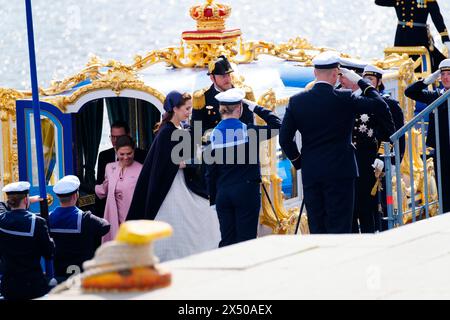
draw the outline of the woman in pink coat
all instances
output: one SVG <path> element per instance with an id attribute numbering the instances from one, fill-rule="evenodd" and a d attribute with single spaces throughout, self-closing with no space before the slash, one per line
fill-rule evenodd
<path id="1" fill-rule="evenodd" d="M 142 165 L 134 160 L 134 156 L 135 144 L 132 138 L 128 136 L 122 136 L 118 138 L 116 145 L 116 150 L 118 161 L 107 164 L 105 171 L 105 179 L 103 183 L 95 186 L 95 192 L 100 199 L 106 198 L 106 204 L 104 217 L 111 225 L 109 233 L 104 236 L 102 240 L 103 243 L 114 240 L 119 228 L 120 224 L 125 221 L 130 207 L 136 184 L 142 168 Z"/>

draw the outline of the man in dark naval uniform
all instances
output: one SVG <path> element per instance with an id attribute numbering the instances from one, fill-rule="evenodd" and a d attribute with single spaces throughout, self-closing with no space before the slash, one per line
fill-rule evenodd
<path id="1" fill-rule="evenodd" d="M 190 132 L 192 140 L 192 145 L 191 150 L 193 157 L 198 154 L 199 146 L 209 144 L 208 134 L 221 120 L 221 116 L 219 110 L 219 102 L 215 95 L 233 88 L 231 75 L 234 71 L 226 56 L 221 55 L 215 61 L 211 61 L 208 67 L 208 74 L 212 82 L 211 87 L 194 92 L 193 99 L 193 107 Z M 204 176 L 207 168 L 203 165 L 188 168 L 185 172 L 185 176 L 191 187 L 202 192 L 206 192 L 206 184 Z M 249 109 L 247 103 L 243 103 L 243 111 L 239 120 L 247 125 L 255 123 L 253 114 Z M 251 101 L 256 100 L 250 87 L 241 88 L 245 91 L 245 98 Z M 201 124 L 201 135 L 196 132 Z M 197 136 L 203 136 L 200 142 Z"/>
<path id="2" fill-rule="evenodd" d="M 364 79 L 368 80 L 381 94 L 388 106 L 393 118 L 395 129 L 396 132 L 404 126 L 404 115 L 398 101 L 392 99 L 390 95 L 384 92 L 384 86 L 382 80 L 382 78 L 384 71 L 372 65 L 367 65 L 364 70 L 363 75 Z M 385 182 L 383 178 L 382 184 L 383 188 L 379 197 L 378 203 L 381 207 L 376 210 L 375 219 L 375 230 L 382 231 L 387 230 L 387 221 L 382 219 L 381 215 L 385 216 L 387 211 L 386 208 Z M 404 136 L 400 138 L 400 162 L 402 161 L 405 150 L 405 138 Z M 389 137 L 378 136 L 378 142 L 385 142 L 390 141 Z M 384 167 L 382 160 L 378 160 L 379 164 L 375 163 L 371 166 L 374 167 L 379 166 Z M 395 159 L 392 159 L 394 166 L 395 164 Z"/>
<path id="3" fill-rule="evenodd" d="M 372 165 L 377 158 L 377 154 L 379 147 L 381 141 L 389 141 L 390 135 L 394 133 L 394 125 L 392 120 L 385 122 L 378 121 L 376 115 L 369 113 L 357 113 L 352 135 L 352 142 L 356 149 L 355 154 L 359 172 L 359 176 L 355 182 L 355 204 L 354 208 L 352 233 L 371 233 L 375 232 L 375 220 L 377 205 L 377 198 L 371 194 L 371 192 L 376 182 L 374 171 Z M 358 85 L 348 80 L 345 76 L 341 76 L 340 81 L 344 88 L 352 90 L 354 96 L 358 97 L 362 95 L 362 91 Z M 365 71 L 361 69 L 361 74 Z"/>
<path id="4" fill-rule="evenodd" d="M 405 91 L 405 95 L 409 98 L 429 105 L 450 89 L 450 59 L 445 59 L 439 66 L 439 70 L 427 77 L 426 79 L 417 81 L 408 87 Z M 443 213 L 450 212 L 450 147 L 449 132 L 448 109 L 448 102 L 442 105 L 438 108 L 439 124 L 440 154 L 441 162 L 443 209 Z M 426 142 L 427 146 L 436 149 L 435 115 L 431 112 L 429 122 Z M 431 91 L 426 88 L 438 80 L 440 75 L 441 81 L 444 88 Z M 434 156 L 434 166 L 436 174 L 436 178 L 438 178 L 437 160 Z"/>
<path id="5" fill-rule="evenodd" d="M 215 98 L 216 95 L 229 89 L 233 88 L 230 74 L 234 71 L 229 62 L 225 56 L 219 56 L 217 60 L 209 64 L 208 74 L 213 84 L 207 89 L 203 89 L 195 92 L 193 98 L 192 126 L 195 128 L 195 122 L 200 120 L 202 127 L 202 135 L 207 131 L 213 129 L 221 120 L 221 116 L 219 112 L 219 101 Z M 248 105 L 244 104 L 243 112 L 240 121 L 246 124 L 253 124 L 254 120 L 253 113 L 248 109 Z M 246 99 L 254 101 L 254 95 L 250 88 L 243 88 L 246 92 Z"/>
<path id="6" fill-rule="evenodd" d="M 448 31 L 445 25 L 437 0 L 375 0 L 375 4 L 380 6 L 395 7 L 396 13 L 398 18 L 398 22 L 394 46 L 423 46 L 429 50 L 432 66 L 432 70 L 435 71 L 442 60 L 445 59 L 444 55 L 434 46 L 434 42 L 431 36 L 427 22 L 428 16 L 430 14 L 436 28 L 440 34 L 442 41 L 450 52 L 450 41 Z"/>
<path id="7" fill-rule="evenodd" d="M 382 121 L 388 123 L 391 118 L 387 105 L 376 90 L 355 73 L 346 69 L 339 69 L 339 56 L 331 52 L 325 52 L 318 55 L 313 61 L 315 67 L 314 71 L 317 81 L 311 90 L 300 93 L 291 97 L 284 117 L 280 133 L 280 144 L 283 150 L 296 169 L 302 168 L 302 177 L 304 189 L 304 199 L 308 214 L 309 229 L 312 234 L 335 233 L 350 233 L 352 229 L 352 223 L 354 200 L 354 181 L 358 174 L 358 169 L 355 159 L 355 149 L 351 142 L 351 136 L 356 114 L 365 113 L 373 113 Z M 334 87 L 341 71 L 351 82 L 358 84 L 365 96 L 355 97 L 350 90 L 336 90 Z M 297 130 L 302 134 L 302 148 L 300 153 L 294 140 Z"/>
<path id="8" fill-rule="evenodd" d="M 46 221 L 42 218 L 27 211 L 30 203 L 28 194 L 30 187 L 29 182 L 18 182 L 6 185 L 2 191 L 7 194 L 7 204 L 12 210 L 0 215 L 0 256 L 3 264 L 2 268 L 4 273 L 0 285 L 0 293 L 7 299 L 15 300 L 32 299 L 40 297 L 46 294 L 49 289 L 48 282 L 41 267 L 41 257 L 48 259 L 52 258 L 55 246 L 48 232 Z"/>
<path id="9" fill-rule="evenodd" d="M 49 223 L 50 233 L 56 244 L 55 259 L 54 257 L 55 276 L 58 282 L 64 281 L 73 273 L 82 271 L 82 262 L 89 260 L 93 257 L 102 236 L 108 233 L 111 225 L 104 219 L 95 216 L 90 212 L 84 212 L 75 206 L 79 197 L 78 191 L 80 184 L 78 177 L 74 176 L 66 176 L 56 183 L 53 189 L 60 201 L 61 205 L 49 214 Z"/>

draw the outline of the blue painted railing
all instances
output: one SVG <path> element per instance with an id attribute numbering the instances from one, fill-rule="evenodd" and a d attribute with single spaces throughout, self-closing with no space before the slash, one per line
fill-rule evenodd
<path id="1" fill-rule="evenodd" d="M 416 222 L 416 211 L 422 212 L 425 211 L 425 217 L 429 219 L 430 213 L 430 206 L 439 204 L 439 209 L 438 213 L 442 215 L 442 174 L 439 127 L 439 115 L 438 113 L 439 107 L 447 103 L 450 107 L 450 91 L 447 91 L 441 96 L 390 137 L 394 147 L 394 152 L 391 152 L 391 145 L 387 142 L 383 143 L 385 152 L 384 157 L 385 166 L 388 228 L 391 229 L 403 224 L 403 215 L 411 213 L 413 222 Z M 435 169 L 437 175 L 438 189 L 438 201 L 429 202 L 428 178 L 426 153 L 425 132 L 425 120 L 433 111 L 435 119 L 436 145 L 435 155 L 437 166 Z M 413 159 L 412 130 L 418 126 L 421 126 L 422 138 L 422 157 L 424 172 L 424 195 L 425 203 L 416 207 L 414 183 Z M 408 133 L 408 146 L 411 188 L 411 209 L 404 212 L 402 204 L 403 194 L 401 183 L 400 139 Z M 394 203 L 392 179 L 392 165 L 391 158 L 395 156 L 395 169 L 396 181 L 397 203 Z M 448 120 L 450 124 L 450 108 L 448 108 Z M 444 159 L 446 162 L 450 159 Z"/>

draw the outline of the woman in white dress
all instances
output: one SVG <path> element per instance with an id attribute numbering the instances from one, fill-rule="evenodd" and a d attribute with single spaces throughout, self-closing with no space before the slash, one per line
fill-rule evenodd
<path id="1" fill-rule="evenodd" d="M 198 188 L 191 187 L 190 179 L 186 180 L 187 171 L 193 169 L 183 161 L 175 161 L 171 158 L 173 149 L 178 145 L 180 141 L 172 141 L 172 136 L 181 136 L 185 138 L 190 137 L 189 133 L 180 132 L 182 122 L 188 120 L 191 113 L 192 103 L 190 95 L 172 91 L 166 98 L 164 105 L 165 113 L 159 126 L 157 135 L 148 154 L 138 180 L 130 209 L 128 213 L 127 220 L 147 219 L 164 221 L 170 224 L 174 228 L 173 237 L 155 242 L 155 254 L 163 261 L 176 259 L 208 250 L 217 248 L 220 241 L 220 232 L 217 214 L 210 206 L 206 194 L 199 192 Z"/>

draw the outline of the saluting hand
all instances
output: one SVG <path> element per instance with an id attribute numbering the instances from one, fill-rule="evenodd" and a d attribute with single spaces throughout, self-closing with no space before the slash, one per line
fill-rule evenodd
<path id="1" fill-rule="evenodd" d="M 350 81 L 354 83 L 357 83 L 363 78 L 357 74 L 352 70 L 351 70 L 344 68 L 340 68 L 340 71 L 343 77 L 347 78 Z"/>
<path id="2" fill-rule="evenodd" d="M 435 82 L 440 76 L 442 71 L 438 70 L 436 71 L 424 79 L 424 84 L 429 85 Z"/>
<path id="3" fill-rule="evenodd" d="M 243 99 L 242 102 L 248 105 L 248 108 L 252 113 L 257 105 L 256 103 L 247 99 Z"/>

